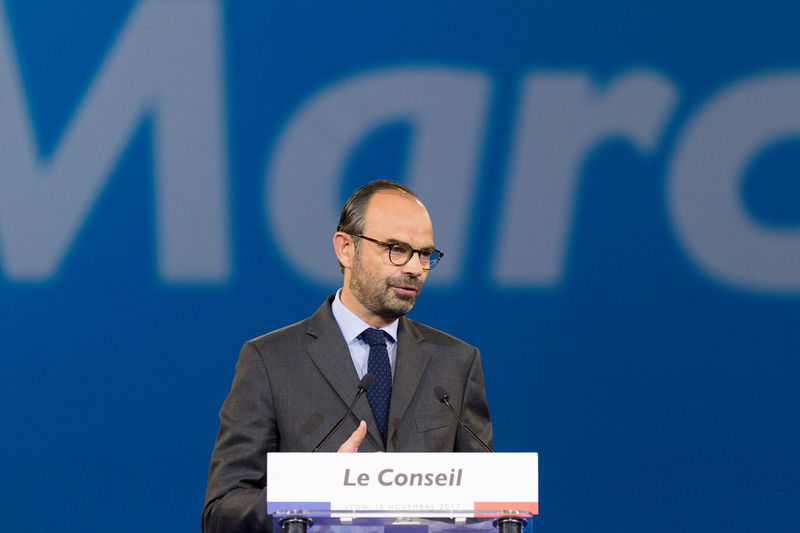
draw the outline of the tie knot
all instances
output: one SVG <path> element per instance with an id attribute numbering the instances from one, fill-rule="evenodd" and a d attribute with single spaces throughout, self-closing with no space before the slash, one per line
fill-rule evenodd
<path id="1" fill-rule="evenodd" d="M 368 328 L 362 332 L 359 336 L 364 341 L 371 346 L 383 344 L 385 345 L 386 338 L 388 335 L 382 330 L 377 329 L 373 328 Z"/>

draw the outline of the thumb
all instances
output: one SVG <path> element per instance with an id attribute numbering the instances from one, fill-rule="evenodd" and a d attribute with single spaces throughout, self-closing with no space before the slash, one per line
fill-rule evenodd
<path id="1" fill-rule="evenodd" d="M 339 453 L 353 453 L 358 451 L 359 446 L 366 436 L 367 430 L 366 422 L 362 420 L 358 427 L 340 447 L 338 450 Z"/>

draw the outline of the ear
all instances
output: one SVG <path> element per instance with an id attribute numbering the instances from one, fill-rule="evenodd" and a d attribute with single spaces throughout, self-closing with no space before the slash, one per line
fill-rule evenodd
<path id="1" fill-rule="evenodd" d="M 337 232 L 333 237 L 333 242 L 334 250 L 339 261 L 346 269 L 352 266 L 355 250 L 354 243 L 351 236 L 343 232 Z"/>

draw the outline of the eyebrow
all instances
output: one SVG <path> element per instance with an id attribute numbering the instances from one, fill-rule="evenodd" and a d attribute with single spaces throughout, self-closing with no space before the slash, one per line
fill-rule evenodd
<path id="1" fill-rule="evenodd" d="M 402 244 L 412 248 L 414 247 L 410 244 L 401 240 L 391 238 L 387 238 L 384 242 L 391 244 Z M 420 248 L 420 250 L 425 251 L 435 251 L 436 249 L 435 245 Z"/>

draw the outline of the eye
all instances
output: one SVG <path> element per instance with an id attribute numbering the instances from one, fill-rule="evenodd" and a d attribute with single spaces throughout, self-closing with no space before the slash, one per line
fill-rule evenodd
<path id="1" fill-rule="evenodd" d="M 426 260 L 430 259 L 432 252 L 431 250 L 421 250 L 419 253 L 420 258 Z"/>
<path id="2" fill-rule="evenodd" d="M 397 254 L 400 255 L 404 256 L 410 253 L 411 249 L 409 245 L 403 244 L 394 244 L 392 247 L 392 251 Z"/>

